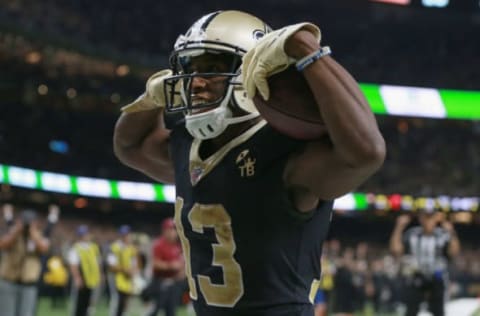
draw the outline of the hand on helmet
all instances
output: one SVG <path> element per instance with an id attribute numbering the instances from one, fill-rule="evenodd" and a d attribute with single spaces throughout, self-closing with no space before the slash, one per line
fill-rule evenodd
<path id="1" fill-rule="evenodd" d="M 243 84 L 247 92 L 248 98 L 253 98 L 257 88 L 258 91 L 265 100 L 268 100 L 270 94 L 267 79 L 270 76 L 284 70 L 296 60 L 288 56 L 285 51 L 285 43 L 291 36 L 300 30 L 306 30 L 312 33 L 319 43 L 321 38 L 321 34 L 318 27 L 310 23 L 299 23 L 293 25 L 287 26 L 268 34 L 259 41 L 254 48 L 250 50 L 244 55 L 242 64 Z"/>
<path id="2" fill-rule="evenodd" d="M 121 108 L 121 112 L 130 113 L 151 110 L 157 108 L 161 108 L 165 107 L 166 102 L 165 98 L 164 89 L 164 80 L 172 75 L 172 71 L 169 69 L 164 69 L 154 74 L 147 80 L 146 87 L 146 91 L 141 95 L 137 99 L 131 103 Z"/>

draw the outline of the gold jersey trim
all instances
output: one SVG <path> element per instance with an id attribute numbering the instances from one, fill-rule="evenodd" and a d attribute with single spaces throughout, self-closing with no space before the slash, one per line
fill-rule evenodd
<path id="1" fill-rule="evenodd" d="M 190 153 L 190 162 L 189 167 L 191 183 L 195 185 L 211 171 L 225 156 L 229 152 L 234 148 L 248 140 L 267 123 L 264 119 L 260 121 L 241 134 L 231 140 L 210 156 L 204 160 L 201 159 L 199 153 L 199 149 L 202 143 L 202 139 L 194 139 L 191 146 Z"/>
<path id="2" fill-rule="evenodd" d="M 314 278 L 311 284 L 309 295 L 309 300 L 313 305 L 314 303 L 315 297 L 318 290 L 320 286 L 320 279 L 318 279 Z"/>

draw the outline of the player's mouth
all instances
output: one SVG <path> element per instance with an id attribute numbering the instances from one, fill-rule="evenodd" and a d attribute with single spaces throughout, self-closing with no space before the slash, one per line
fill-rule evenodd
<path id="1" fill-rule="evenodd" d="M 207 101 L 205 99 L 196 97 L 192 97 L 192 105 L 195 106 L 200 106 L 207 103 Z"/>
<path id="2" fill-rule="evenodd" d="M 208 111 L 212 109 L 212 107 L 203 107 L 201 106 L 205 105 L 211 101 L 206 100 L 202 98 L 194 97 L 192 96 L 192 107 L 191 113 L 194 114 L 202 113 Z"/>

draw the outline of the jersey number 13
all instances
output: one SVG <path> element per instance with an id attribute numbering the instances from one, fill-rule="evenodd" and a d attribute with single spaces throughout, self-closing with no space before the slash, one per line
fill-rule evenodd
<path id="1" fill-rule="evenodd" d="M 212 262 L 212 266 L 221 267 L 223 274 L 223 284 L 212 283 L 210 277 L 205 275 L 199 274 L 192 277 L 191 262 L 191 249 L 189 240 L 186 238 L 184 228 L 181 219 L 181 215 L 184 203 L 182 198 L 177 197 L 175 207 L 175 221 L 177 230 L 181 241 L 186 263 L 186 275 L 190 290 L 190 294 L 191 298 L 196 300 L 198 297 L 195 277 L 199 285 L 199 289 L 208 305 L 224 307 L 233 307 L 239 300 L 242 296 L 244 292 L 241 267 L 234 257 L 236 247 L 231 224 L 231 218 L 223 206 L 219 204 L 206 205 L 196 204 L 191 209 L 188 214 L 188 219 L 194 233 L 204 234 L 204 228 L 213 228 L 217 239 L 217 243 L 211 243 L 213 255 Z"/>

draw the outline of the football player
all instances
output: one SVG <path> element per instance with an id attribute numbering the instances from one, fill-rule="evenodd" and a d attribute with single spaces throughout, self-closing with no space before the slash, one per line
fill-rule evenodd
<path id="1" fill-rule="evenodd" d="M 187 280 L 197 316 L 236 315 L 313 315 L 313 299 L 319 284 L 321 247 L 329 226 L 334 199 L 356 188 L 382 165 L 385 154 L 385 144 L 372 113 L 356 82 L 347 71 L 329 56 L 330 50 L 320 45 L 320 29 L 309 22 L 290 25 L 274 31 L 257 17 L 238 11 L 219 11 L 202 16 L 175 43 L 169 68 L 156 73 L 147 81 L 145 93 L 132 103 L 124 107 L 115 128 L 114 145 L 116 155 L 124 163 L 163 183 L 176 183 L 175 221 L 185 255 Z M 260 116 L 251 99 L 257 91 L 267 100 L 269 96 L 267 77 L 293 64 L 304 75 L 314 95 L 328 131 L 328 136 L 310 141 L 299 141 L 277 132 Z M 171 120 L 175 113 L 180 113 L 181 119 Z"/>

